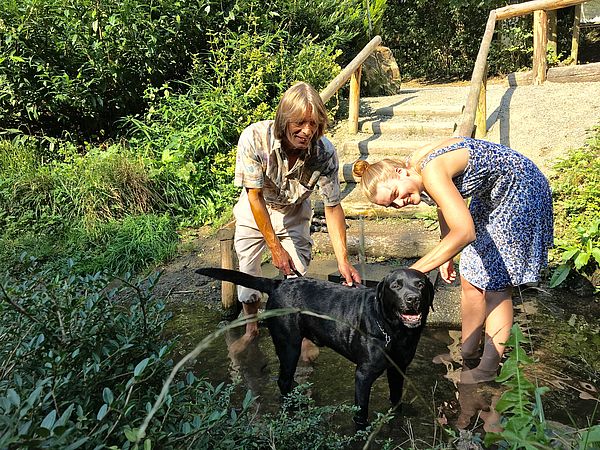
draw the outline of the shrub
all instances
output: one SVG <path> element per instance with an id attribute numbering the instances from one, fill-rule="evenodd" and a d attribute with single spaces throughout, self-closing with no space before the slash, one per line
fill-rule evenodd
<path id="1" fill-rule="evenodd" d="M 600 264 L 600 234 L 598 230 L 598 218 L 600 214 L 600 129 L 596 129 L 594 135 L 588 140 L 587 145 L 579 149 L 571 150 L 564 159 L 558 161 L 554 167 L 554 174 L 551 179 L 555 219 L 555 236 L 559 237 L 556 241 L 556 246 L 551 253 L 553 259 L 562 261 L 554 273 L 551 282 L 553 287 L 559 285 L 567 276 L 572 269 L 584 275 L 590 275 Z"/>
<path id="2" fill-rule="evenodd" d="M 270 429 L 278 433 L 278 441 L 296 445 L 287 448 L 313 448 L 334 449 L 365 436 L 349 437 L 338 435 L 329 420 L 333 413 L 348 411 L 350 407 L 317 407 L 298 391 L 293 398 L 294 405 L 302 406 L 295 412 L 284 408 L 284 414 L 264 415 L 260 420 L 254 415 L 253 396 L 248 392 L 239 406 L 231 404 L 235 385 L 213 385 L 189 372 L 176 378 L 170 386 L 164 402 L 155 413 L 139 446 L 135 444 L 138 430 L 158 398 L 164 382 L 174 368 L 173 360 L 176 341 L 167 341 L 161 336 L 170 317 L 161 301 L 151 293 L 159 278 L 155 275 L 145 280 L 123 279 L 118 288 L 111 289 L 103 275 L 76 276 L 72 263 L 58 271 L 40 270 L 35 260 L 23 258 L 25 270 L 16 277 L 3 277 L 0 281 L 0 334 L 4 338 L 0 350 L 0 448 L 47 448 L 61 450 L 83 448 L 158 448 L 162 449 L 199 448 L 223 449 L 240 448 L 270 448 L 273 436 L 263 431 Z"/>
<path id="3" fill-rule="evenodd" d="M 31 130 L 37 133 L 57 136 L 65 129 L 86 135 L 112 135 L 114 130 L 109 126 L 116 117 L 139 111 L 144 107 L 143 94 L 147 86 L 161 84 L 167 80 L 184 76 L 191 65 L 193 55 L 202 50 L 205 42 L 203 35 L 207 17 L 205 9 L 208 3 L 203 1 L 183 2 L 167 0 L 150 1 L 139 0 L 92 2 L 88 0 L 52 0 L 40 2 L 34 0 L 2 1 L 0 9 L 0 123 L 4 126 Z"/>

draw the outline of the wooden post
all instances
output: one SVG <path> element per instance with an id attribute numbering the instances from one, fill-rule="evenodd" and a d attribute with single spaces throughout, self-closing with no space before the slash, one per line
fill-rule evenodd
<path id="1" fill-rule="evenodd" d="M 534 13 L 534 24 L 533 39 L 534 43 L 533 62 L 533 85 L 539 85 L 544 83 L 546 79 L 547 65 L 547 59 L 546 54 L 548 42 L 547 33 L 547 27 L 548 19 L 547 12 L 543 10 L 536 10 Z"/>
<path id="2" fill-rule="evenodd" d="M 475 138 L 485 138 L 487 133 L 487 116 L 486 99 L 487 77 L 487 65 L 486 65 L 479 95 L 478 103 L 476 112 L 475 123 Z"/>
<path id="3" fill-rule="evenodd" d="M 472 74 L 470 89 L 463 113 L 461 118 L 461 122 L 455 131 L 454 136 L 460 136 L 467 137 L 472 136 L 475 119 L 482 81 L 485 75 L 484 73 L 487 69 L 487 58 L 496 23 L 496 15 L 495 10 L 492 10 L 489 15 L 485 30 Z"/>
<path id="4" fill-rule="evenodd" d="M 218 231 L 217 236 L 220 242 L 221 263 L 221 267 L 227 269 L 234 269 L 234 255 L 233 242 L 235 227 L 235 222 L 230 222 Z M 222 282 L 221 295 L 223 309 L 230 309 L 236 302 L 236 286 L 230 282 Z"/>
<path id="5" fill-rule="evenodd" d="M 555 57 L 558 56 L 557 37 L 557 10 L 551 10 L 546 13 L 548 13 L 548 45 L 547 49 L 552 52 Z"/>
<path id="6" fill-rule="evenodd" d="M 358 124 L 360 101 L 360 88 L 361 78 L 362 64 L 356 71 L 352 73 L 350 80 L 349 107 L 349 132 L 355 135 L 358 131 Z"/>
<path id="7" fill-rule="evenodd" d="M 582 6 L 583 5 L 579 4 L 574 6 L 574 16 L 573 31 L 571 49 L 571 57 L 572 61 L 571 64 L 576 65 L 578 60 L 579 34 L 580 34 L 580 23 L 582 10 Z"/>

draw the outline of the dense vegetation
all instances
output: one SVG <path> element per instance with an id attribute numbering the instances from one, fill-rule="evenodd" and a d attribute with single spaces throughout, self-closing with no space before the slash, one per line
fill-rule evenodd
<path id="1" fill-rule="evenodd" d="M 193 0 L 104 0 L 7 0 L 0 3 L 0 281 L 0 448 L 134 448 L 138 428 L 159 394 L 162 383 L 172 369 L 176 342 L 162 338 L 168 314 L 151 290 L 157 279 L 135 280 L 132 276 L 175 254 L 179 229 L 221 221 L 237 194 L 231 184 L 235 144 L 240 131 L 252 121 L 272 117 L 279 95 L 296 80 L 305 80 L 321 90 L 376 32 L 393 50 L 405 76 L 440 80 L 469 76 L 487 15 L 501 1 L 389 2 L 385 0 Z M 281 417 L 266 416 L 255 422 L 250 395 L 239 408 L 230 405 L 231 386 L 214 386 L 189 374 L 175 382 L 141 444 L 145 448 L 314 448 L 342 448 L 355 438 L 340 436 L 331 428 L 330 415 L 346 409 L 317 408 L 304 397 Z M 562 174 L 555 182 L 559 230 L 565 235 L 564 253 L 556 253 L 565 265 L 591 273 L 597 268 L 598 226 L 584 218 L 598 216 L 598 170 L 578 170 L 598 165 L 598 136 L 590 147 L 576 151 L 561 164 Z M 502 26 L 491 56 L 491 74 L 506 73 L 528 65 L 531 52 L 530 25 L 517 20 Z M 120 276 L 118 291 L 110 281 L 115 274 Z M 568 29 L 569 17 L 559 20 Z M 334 114 L 338 102 L 329 105 Z M 576 213 L 576 222 L 566 219 Z"/>

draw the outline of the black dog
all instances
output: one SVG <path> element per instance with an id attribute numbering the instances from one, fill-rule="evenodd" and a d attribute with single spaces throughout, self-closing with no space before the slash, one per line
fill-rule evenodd
<path id="1" fill-rule="evenodd" d="M 320 346 L 327 346 L 356 364 L 355 383 L 355 404 L 361 408 L 354 419 L 360 426 L 367 423 L 370 392 L 373 382 L 387 369 L 391 403 L 398 407 L 401 401 L 405 371 L 413 358 L 433 300 L 433 286 L 426 275 L 414 269 L 398 269 L 388 274 L 375 288 L 351 288 L 331 282 L 303 277 L 281 280 L 258 277 L 227 269 L 205 268 L 196 270 L 200 274 L 252 288 L 268 294 L 267 309 L 293 308 L 300 311 L 309 311 L 335 319 L 330 320 L 308 314 L 293 313 L 266 319 L 280 363 L 278 385 L 283 396 L 290 393 L 294 386 L 294 376 L 301 349 L 302 338 L 307 338 Z"/>

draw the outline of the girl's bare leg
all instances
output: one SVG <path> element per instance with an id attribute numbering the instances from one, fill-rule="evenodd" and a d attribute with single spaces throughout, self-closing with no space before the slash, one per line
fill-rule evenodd
<path id="1" fill-rule="evenodd" d="M 513 321 L 512 288 L 510 287 L 500 291 L 489 291 L 485 292 L 485 338 L 483 354 L 479 365 L 474 369 L 461 372 L 461 383 L 476 383 L 493 380 L 496 376 L 498 367 L 505 348 L 505 344 L 510 336 L 510 331 Z"/>
<path id="2" fill-rule="evenodd" d="M 461 339 L 462 343 L 461 348 L 461 355 L 463 360 L 468 359 L 478 358 L 482 332 L 486 317 L 486 308 L 485 295 L 484 291 L 469 283 L 465 278 L 461 277 Z"/>

